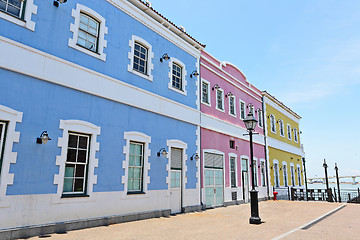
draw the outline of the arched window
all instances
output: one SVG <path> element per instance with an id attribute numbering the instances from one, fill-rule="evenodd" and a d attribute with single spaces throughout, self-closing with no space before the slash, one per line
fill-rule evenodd
<path id="1" fill-rule="evenodd" d="M 274 133 L 276 133 L 276 130 L 275 119 L 274 115 L 271 114 L 270 117 L 270 121 L 271 131 Z"/>
<path id="2" fill-rule="evenodd" d="M 282 120 L 280 118 L 279 123 L 280 135 L 284 137 L 284 124 Z"/>

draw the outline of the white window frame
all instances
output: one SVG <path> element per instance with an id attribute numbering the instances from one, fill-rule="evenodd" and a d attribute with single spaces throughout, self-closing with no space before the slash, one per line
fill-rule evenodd
<path id="1" fill-rule="evenodd" d="M 279 165 L 279 161 L 275 159 L 273 161 L 274 180 L 274 186 L 276 187 L 280 187 L 280 173 L 279 169 L 280 171 L 279 167 L 280 169 Z M 277 179 L 274 178 L 276 178 L 275 171 L 275 165 L 276 163 Z M 276 186 L 276 181 L 279 184 L 277 185 Z"/>
<path id="2" fill-rule="evenodd" d="M 260 109 L 257 110 L 258 116 L 258 122 L 259 124 L 257 125 L 259 128 L 263 128 L 264 124 L 262 110 Z M 260 124 L 261 123 L 261 126 Z"/>
<path id="3" fill-rule="evenodd" d="M 272 114 L 271 113 L 269 117 L 270 121 L 270 128 L 271 132 L 276 134 L 276 119 L 274 115 Z M 274 132 L 272 127 L 272 126 L 274 126 Z M 273 122 L 272 120 L 273 118 Z"/>
<path id="4" fill-rule="evenodd" d="M 236 105 L 236 98 L 233 94 L 233 96 L 228 96 L 229 102 L 229 115 L 235 117 L 237 116 Z M 234 114 L 231 113 L 230 102 L 231 99 L 233 99 L 234 109 Z"/>
<path id="5" fill-rule="evenodd" d="M 186 79 L 187 73 L 185 64 L 179 60 L 173 57 L 170 57 L 169 64 L 169 68 L 170 70 L 168 75 L 169 79 L 168 88 L 174 91 L 186 96 L 187 95 L 187 91 L 186 89 L 187 83 Z M 175 63 L 179 65 L 182 69 L 182 90 L 180 90 L 172 86 L 172 69 L 173 63 Z"/>
<path id="6" fill-rule="evenodd" d="M 294 140 L 297 144 L 298 142 L 298 133 L 296 128 L 293 129 L 294 133 Z"/>
<path id="7" fill-rule="evenodd" d="M 253 157 L 253 161 L 252 164 L 254 164 L 254 161 L 256 165 L 254 167 L 254 171 L 255 175 L 254 178 L 256 185 L 255 183 L 255 187 L 259 187 L 258 180 L 258 159 L 255 157 Z"/>
<path id="8" fill-rule="evenodd" d="M 296 186 L 296 182 L 295 169 L 294 163 L 290 163 L 290 168 L 291 182 L 291 186 Z M 291 171 L 291 167 L 293 167 L 293 171 Z"/>
<path id="9" fill-rule="evenodd" d="M 289 185 L 288 180 L 287 176 L 288 178 L 288 174 L 287 170 L 288 170 L 287 166 L 287 162 L 283 161 L 282 163 L 282 167 L 283 177 L 284 187 L 290 186 Z M 284 166 L 286 166 L 286 171 L 284 171 Z"/>
<path id="10" fill-rule="evenodd" d="M 4 19 L 15 24 L 26 28 L 32 31 L 35 31 L 35 25 L 36 25 L 34 21 L 32 21 L 32 17 L 33 13 L 36 16 L 38 7 L 34 4 L 34 0 L 26 0 L 25 13 L 24 11 L 23 18 L 19 18 L 11 15 L 2 11 L 0 11 L 0 18 Z M 25 2 L 25 0 L 23 3 L 24 6 Z"/>
<path id="11" fill-rule="evenodd" d="M 246 118 L 246 102 L 240 99 L 239 102 L 240 103 L 239 106 L 239 111 L 240 119 L 243 120 Z M 244 114 L 244 118 L 242 118 L 242 114 L 241 107 L 242 103 L 244 106 L 244 112 L 243 110 Z"/>
<path id="12" fill-rule="evenodd" d="M 279 130 L 280 136 L 285 137 L 284 131 L 285 133 L 284 128 L 284 123 L 282 119 L 279 119 L 278 123 L 279 121 Z"/>
<path id="13" fill-rule="evenodd" d="M 143 180 L 142 185 L 143 183 L 141 195 L 146 195 L 147 193 L 148 185 L 150 182 L 150 177 L 148 176 L 148 172 L 150 169 L 150 164 L 148 160 L 151 154 L 151 149 L 150 151 L 149 146 L 151 142 L 151 137 L 143 133 L 139 132 L 132 131 L 130 132 L 124 132 L 124 138 L 126 142 L 126 144 L 123 149 L 123 152 L 125 156 L 125 159 L 122 164 L 122 168 L 123 168 L 125 172 L 124 176 L 122 176 L 122 184 L 124 184 L 124 193 L 125 191 L 127 197 L 136 196 L 140 194 L 133 193 L 132 191 L 128 191 L 128 174 L 129 160 L 130 146 L 130 142 L 137 142 L 142 143 L 144 144 L 143 155 L 144 153 L 143 162 Z"/>
<path id="14" fill-rule="evenodd" d="M 107 42 L 104 35 L 108 33 L 108 29 L 105 24 L 105 19 L 99 14 L 95 11 L 81 4 L 77 3 L 76 8 L 72 10 L 72 17 L 76 20 L 70 24 L 70 30 L 73 34 L 72 38 L 69 38 L 68 42 L 68 46 L 103 61 L 106 61 L 106 55 L 103 49 L 107 47 Z M 99 22 L 98 44 L 97 51 L 98 52 L 94 52 L 81 46 L 77 44 L 79 31 L 80 17 L 81 13 L 83 13 L 90 16 Z"/>
<path id="15" fill-rule="evenodd" d="M 7 201 L 7 196 L 6 194 L 8 185 L 12 185 L 14 180 L 14 174 L 10 172 L 10 164 L 16 164 L 17 160 L 17 152 L 13 152 L 13 147 L 14 143 L 19 143 L 20 139 L 20 132 L 16 131 L 16 127 L 17 123 L 22 123 L 23 113 L 7 107 L 0 104 L 0 119 L 7 122 L 6 127 L 6 134 L 5 139 L 6 137 L 5 143 L 3 147 L 3 158 L 1 170 L 0 181 L 0 207 L 9 207 L 11 203 Z"/>
<path id="16" fill-rule="evenodd" d="M 210 86 L 210 82 L 202 78 L 201 79 L 201 103 L 206 105 L 210 107 L 211 107 L 211 95 Z M 203 101 L 203 97 L 202 84 L 205 83 L 207 84 L 208 100 L 209 102 L 208 103 Z"/>
<path id="17" fill-rule="evenodd" d="M 130 61 L 127 68 L 128 72 L 130 72 L 138 76 L 153 82 L 153 80 L 152 70 L 154 69 L 154 64 L 153 66 L 152 59 L 154 58 L 154 54 L 152 50 L 152 45 L 143 39 L 135 35 L 132 35 L 131 39 L 129 40 L 129 44 L 130 50 L 128 53 L 128 57 Z M 145 46 L 146 47 L 148 51 L 147 58 L 147 74 L 144 74 L 140 72 L 133 69 L 134 57 L 135 43 L 138 43 Z"/>
<path id="18" fill-rule="evenodd" d="M 298 186 L 302 186 L 302 182 L 301 177 L 302 176 L 300 164 L 297 164 L 296 168 L 297 166 L 297 172 Z"/>
<path id="19" fill-rule="evenodd" d="M 260 159 L 260 169 L 261 183 L 261 187 L 265 187 L 267 185 L 266 180 L 266 168 L 265 161 L 264 159 Z M 262 176 L 262 163 L 264 167 L 264 176 Z M 264 185 L 262 184 L 264 181 Z"/>
<path id="20" fill-rule="evenodd" d="M 216 89 L 215 96 L 216 94 L 216 108 L 218 111 L 225 112 L 224 101 L 224 90 L 220 88 Z M 222 109 L 218 108 L 218 97 L 217 99 L 218 92 L 221 92 L 222 94 Z"/>
<path id="21" fill-rule="evenodd" d="M 237 154 L 231 153 L 228 154 L 229 164 L 229 182 L 230 188 L 237 188 L 239 187 L 238 174 L 238 167 L 237 158 Z M 235 158 L 235 182 L 236 186 L 234 187 L 232 187 L 231 182 L 231 169 L 230 158 L 233 158 L 231 157 Z"/>
<path id="22" fill-rule="evenodd" d="M 63 136 L 58 138 L 58 145 L 61 149 L 61 154 L 56 157 L 56 164 L 59 168 L 59 173 L 54 175 L 54 179 L 53 184 L 57 186 L 57 193 L 53 197 L 53 203 L 68 203 L 73 202 L 94 201 L 93 191 L 93 187 L 97 182 L 97 175 L 95 175 L 95 168 L 97 168 L 99 160 L 96 158 L 96 154 L 99 150 L 100 145 L 97 140 L 97 136 L 100 136 L 101 128 L 91 123 L 79 120 L 60 120 L 60 124 L 59 128 L 63 130 Z M 79 194 L 78 198 L 75 193 L 71 198 L 62 198 L 67 194 L 63 194 L 63 190 L 65 170 L 65 165 L 67 157 L 68 142 L 69 132 L 76 132 L 82 134 L 90 135 L 90 141 L 88 161 L 88 171 L 86 191 L 85 192 L 89 199 L 83 198 L 83 194 Z"/>
<path id="23" fill-rule="evenodd" d="M 292 140 L 291 127 L 291 125 L 289 124 L 287 124 L 287 136 L 289 140 Z"/>
<path id="24" fill-rule="evenodd" d="M 167 140 L 167 144 L 168 152 L 167 157 L 168 163 L 166 166 L 166 170 L 168 174 L 166 178 L 166 183 L 168 184 L 168 188 L 169 194 L 170 196 L 171 180 L 171 148 L 179 148 L 183 150 L 182 153 L 183 153 L 182 160 L 182 168 L 181 185 L 182 191 L 186 188 L 187 180 L 187 165 L 186 163 L 188 159 L 187 160 L 188 157 L 186 153 L 188 146 L 186 143 L 180 140 L 174 139 L 170 139 L 172 140 Z M 182 198 L 183 196 L 185 194 L 182 194 Z"/>

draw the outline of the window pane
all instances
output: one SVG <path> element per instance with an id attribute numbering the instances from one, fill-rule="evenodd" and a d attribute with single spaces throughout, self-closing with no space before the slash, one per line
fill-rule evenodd
<path id="1" fill-rule="evenodd" d="M 128 177 L 130 178 L 134 178 L 134 168 L 132 167 L 131 166 L 128 170 Z"/>
<path id="2" fill-rule="evenodd" d="M 76 173 L 75 177 L 83 177 L 81 178 L 85 177 L 85 165 L 77 165 L 76 168 Z"/>
<path id="3" fill-rule="evenodd" d="M 6 3 L 1 0 L 0 1 L 0 10 L 1 10 L 5 11 L 6 9 Z"/>
<path id="4" fill-rule="evenodd" d="M 78 150 L 78 153 L 77 162 L 86 163 L 87 154 L 87 150 Z"/>
<path id="5" fill-rule="evenodd" d="M 80 136 L 79 137 L 79 148 L 83 149 L 87 149 L 88 137 Z"/>
<path id="6" fill-rule="evenodd" d="M 73 178 L 66 178 L 65 177 L 64 182 L 63 192 L 73 192 Z"/>
<path id="7" fill-rule="evenodd" d="M 77 143 L 78 137 L 76 135 L 72 135 L 70 134 L 69 136 L 68 147 L 75 148 L 77 147 Z"/>
<path id="8" fill-rule="evenodd" d="M 135 166 L 135 156 L 134 155 L 130 155 L 129 158 L 129 166 Z"/>
<path id="9" fill-rule="evenodd" d="M 140 191 L 141 190 L 140 187 L 140 179 L 134 179 L 133 184 L 133 190 Z"/>
<path id="10" fill-rule="evenodd" d="M 74 193 L 75 192 L 83 192 L 84 188 L 83 190 L 84 179 L 75 179 Z"/>
<path id="11" fill-rule="evenodd" d="M 140 178 L 141 176 L 141 168 L 134 168 L 134 178 Z"/>
<path id="12" fill-rule="evenodd" d="M 74 173 L 75 165 L 66 164 L 65 171 L 65 177 L 72 177 L 70 178 L 74 177 Z"/>
<path id="13" fill-rule="evenodd" d="M 76 150 L 74 149 L 68 149 L 67 158 L 67 162 L 76 162 Z"/>
<path id="14" fill-rule="evenodd" d="M 83 14 L 81 14 L 79 29 L 82 31 L 79 30 L 78 43 L 80 45 L 93 51 L 97 51 L 98 33 L 98 29 L 99 23 L 94 19 L 90 17 Z"/>

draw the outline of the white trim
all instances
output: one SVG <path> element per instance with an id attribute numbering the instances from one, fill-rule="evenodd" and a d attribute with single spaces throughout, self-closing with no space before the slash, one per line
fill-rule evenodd
<path id="1" fill-rule="evenodd" d="M 169 41 L 191 55 L 196 58 L 200 58 L 201 50 L 204 48 L 198 44 L 198 50 L 196 47 L 197 43 L 188 37 L 182 32 L 161 17 L 157 14 L 153 14 L 152 10 L 148 9 L 148 7 L 142 4 L 138 4 L 144 9 L 142 9 L 135 5 L 140 2 L 137 0 L 130 0 L 126 1 L 122 0 L 105 0 L 117 8 L 136 20 L 145 26 Z M 150 14 L 154 16 L 150 16 Z"/>
<path id="2" fill-rule="evenodd" d="M 56 164 L 59 168 L 59 173 L 54 175 L 54 179 L 53 184 L 57 186 L 57 193 L 53 197 L 53 204 L 76 202 L 93 201 L 93 187 L 97 182 L 97 175 L 95 175 L 94 171 L 98 166 L 99 161 L 95 156 L 96 152 L 99 151 L 100 144 L 97 141 L 97 136 L 99 136 L 101 128 L 91 123 L 79 120 L 60 120 L 59 128 L 63 130 L 63 136 L 58 138 L 58 147 L 61 148 L 61 154 L 56 156 Z M 89 152 L 88 167 L 87 188 L 85 192 L 90 197 L 86 198 L 76 198 L 78 197 L 70 198 L 62 198 L 63 193 L 63 189 L 65 168 L 65 163 L 67 158 L 68 136 L 71 131 L 79 133 L 91 135 L 90 141 Z"/>
<path id="3" fill-rule="evenodd" d="M 224 90 L 220 88 L 214 90 L 216 90 L 215 94 L 216 104 L 215 108 L 216 106 L 216 110 L 223 112 L 225 112 L 224 101 Z M 218 92 L 221 92 L 222 94 L 222 109 L 218 108 L 218 101 L 217 96 Z"/>
<path id="4" fill-rule="evenodd" d="M 187 72 L 185 66 L 185 64 L 179 60 L 173 57 L 170 57 L 169 64 L 169 71 L 168 76 L 170 80 L 168 84 L 168 88 L 176 92 L 177 92 L 186 96 L 187 94 L 186 85 L 187 87 L 187 79 L 186 81 Z M 182 70 L 182 90 L 180 90 L 172 86 L 172 71 L 173 63 L 175 63 L 181 66 Z"/>
<path id="5" fill-rule="evenodd" d="M 200 111 L 196 109 L 137 87 L 100 73 L 32 48 L 25 45 L 0 36 L 0 52 L 8 58 L 0 58 L 0 67 L 6 69 L 36 78 L 70 88 L 117 102 L 179 120 L 185 122 L 196 125 L 200 125 Z"/>
<path id="6" fill-rule="evenodd" d="M 143 133 L 134 131 L 130 131 L 132 132 L 124 132 L 124 139 L 126 142 L 125 146 L 123 148 L 123 154 L 125 155 L 125 159 L 122 163 L 122 168 L 124 169 L 125 173 L 122 177 L 122 184 L 124 184 L 124 188 L 125 198 L 139 198 L 146 197 L 147 190 L 148 188 L 148 184 L 150 184 L 150 176 L 148 176 L 148 172 L 150 169 L 150 164 L 148 160 L 151 155 L 150 145 L 151 141 L 151 137 Z M 144 144 L 143 170 L 143 194 L 127 195 L 128 189 L 127 184 L 128 186 L 128 173 L 129 161 L 130 145 L 130 141 L 140 142 Z"/>
<path id="7" fill-rule="evenodd" d="M 222 66 L 226 67 L 226 65 L 229 65 L 233 67 L 244 76 L 246 83 L 247 81 L 247 79 L 245 75 L 242 70 L 241 70 L 235 65 L 231 63 L 226 61 L 222 61 L 220 64 L 220 68 L 222 69 Z M 228 75 L 234 78 L 236 78 L 231 75 L 231 74 L 228 73 Z M 224 69 L 223 71 L 225 72 Z"/>
<path id="8" fill-rule="evenodd" d="M 276 134 L 276 120 L 275 116 L 272 114 L 271 113 L 269 117 L 270 121 L 270 128 L 271 132 Z M 275 131 L 273 131 L 272 127 L 274 124 L 274 129 Z M 272 123 L 271 117 L 273 117 L 273 121 Z"/>
<path id="9" fill-rule="evenodd" d="M 284 131 L 285 133 L 284 128 L 284 123 L 282 119 L 280 119 L 278 120 L 279 124 L 279 132 L 281 137 L 285 137 Z M 281 133 L 281 128 L 283 130 Z"/>
<path id="10" fill-rule="evenodd" d="M 38 7 L 34 4 L 34 0 L 27 0 L 26 3 L 24 16 L 23 20 L 21 19 L 6 13 L 2 11 L 0 11 L 0 18 L 1 18 L 13 23 L 26 28 L 32 31 L 35 31 L 35 26 L 36 24 L 33 20 L 32 22 L 32 17 L 33 13 L 36 16 Z"/>
<path id="11" fill-rule="evenodd" d="M 130 72 L 134 74 L 150 81 L 153 81 L 153 76 L 151 72 L 154 68 L 154 66 L 152 62 L 153 57 L 154 59 L 154 54 L 152 50 L 152 45 L 143 39 L 135 35 L 132 35 L 132 37 L 129 41 L 130 52 L 128 53 L 128 57 L 130 61 L 130 62 L 127 69 L 129 73 Z M 134 50 L 135 42 L 145 46 L 146 47 L 148 51 L 147 56 L 147 74 L 144 74 L 133 69 L 134 54 Z"/>
<path id="12" fill-rule="evenodd" d="M 72 9 L 72 16 L 74 19 L 74 23 L 70 23 L 70 30 L 73 34 L 72 38 L 69 38 L 68 42 L 68 46 L 80 51 L 84 53 L 99 59 L 103 61 L 106 61 L 106 55 L 104 52 L 104 48 L 108 47 L 107 46 L 107 42 L 104 35 L 108 33 L 108 29 L 105 24 L 105 18 L 104 18 L 99 14 L 95 11 L 81 4 L 77 3 L 76 5 L 76 9 Z M 99 28 L 98 43 L 97 52 L 94 52 L 78 45 L 77 43 L 78 39 L 79 26 L 80 22 L 80 13 L 85 13 L 96 19 L 99 23 L 100 24 Z"/>
<path id="13" fill-rule="evenodd" d="M 228 153 L 229 165 L 229 180 L 230 188 L 237 188 L 239 187 L 238 174 L 238 169 L 237 158 L 237 154 L 232 153 Z M 231 157 L 235 158 L 235 175 L 236 187 L 232 187 L 231 184 L 231 172 L 230 159 Z"/>
<path id="14" fill-rule="evenodd" d="M 239 100 L 239 104 L 240 102 L 239 107 L 239 116 L 241 120 L 244 120 L 246 117 L 246 109 L 247 105 L 246 107 L 246 102 L 240 99 Z M 242 113 L 241 106 L 242 102 L 244 105 L 244 118 L 242 118 Z"/>
<path id="15" fill-rule="evenodd" d="M 201 78 L 201 90 L 200 88 L 201 94 L 201 103 L 207 105 L 207 106 L 211 107 L 211 91 L 210 82 L 208 81 L 203 78 Z M 203 97 L 202 84 L 203 82 L 207 84 L 208 86 L 208 101 L 209 101 L 208 103 L 203 101 Z"/>
<path id="16" fill-rule="evenodd" d="M 21 123 L 22 121 L 23 113 L 7 107 L 0 104 L 0 120 L 7 121 L 6 129 L 5 144 L 3 150 L 3 160 L 1 169 L 0 182 L 0 208 L 8 205 L 11 203 L 5 203 L 4 200 L 6 197 L 6 193 L 8 185 L 12 185 L 14 180 L 14 174 L 9 172 L 11 164 L 16 164 L 17 160 L 17 152 L 13 152 L 13 147 L 14 143 L 19 143 L 20 139 L 20 132 L 16 131 L 16 127 L 17 123 Z"/>
<path id="17" fill-rule="evenodd" d="M 201 127 L 206 129 L 225 134 L 226 135 L 232 136 L 246 141 L 250 141 L 249 140 L 248 136 L 244 136 L 244 134 L 248 134 L 247 130 L 243 127 L 234 124 L 220 119 L 213 116 L 202 113 L 201 114 Z M 253 142 L 262 145 L 264 145 L 264 137 L 261 132 L 260 134 L 253 135 Z"/>
<path id="18" fill-rule="evenodd" d="M 228 103 L 229 101 L 229 115 L 235 117 L 237 117 L 236 104 L 236 98 L 233 94 L 233 96 L 229 96 L 227 98 L 229 99 Z M 233 104 L 234 102 L 234 114 L 231 113 L 230 103 L 230 99 L 232 98 L 234 99 Z"/>
<path id="19" fill-rule="evenodd" d="M 265 103 L 269 105 L 276 110 L 283 114 L 287 117 L 289 118 L 298 124 L 299 124 L 299 119 L 295 117 L 290 113 L 283 108 L 277 104 L 275 103 L 271 100 L 265 95 L 264 98 Z"/>
<path id="20" fill-rule="evenodd" d="M 291 125 L 289 124 L 287 124 L 287 138 L 290 140 L 292 140 Z"/>
<path id="21" fill-rule="evenodd" d="M 301 156 L 303 155 L 301 148 L 297 147 L 296 147 L 292 145 L 276 139 L 275 138 L 267 137 L 267 140 L 268 146 L 276 149 L 291 153 Z"/>
<path id="22" fill-rule="evenodd" d="M 183 149 L 182 164 L 182 181 L 181 183 L 182 191 L 185 190 L 187 182 L 187 166 L 186 161 L 187 163 L 188 158 L 186 153 L 188 146 L 185 142 L 178 140 L 174 139 L 172 140 L 167 140 L 168 153 L 167 155 L 168 163 L 166 166 L 166 171 L 168 172 L 168 176 L 166 178 L 166 182 L 168 185 L 168 189 L 170 192 L 171 176 L 170 178 L 171 172 L 171 147 Z"/>

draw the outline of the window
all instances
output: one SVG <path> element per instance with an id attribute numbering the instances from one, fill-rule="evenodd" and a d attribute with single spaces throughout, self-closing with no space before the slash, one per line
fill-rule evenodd
<path id="1" fill-rule="evenodd" d="M 236 158 L 234 157 L 230 157 L 230 177 L 231 187 L 237 187 L 236 180 L 236 162 L 235 164 Z"/>
<path id="2" fill-rule="evenodd" d="M 253 160 L 253 163 L 254 167 L 253 165 L 254 173 L 254 186 L 257 187 L 258 186 L 257 173 L 257 161 L 255 160 Z"/>
<path id="3" fill-rule="evenodd" d="M 296 128 L 294 128 L 294 141 L 297 142 L 298 142 L 298 133 Z"/>
<path id="4" fill-rule="evenodd" d="M 146 79 L 150 81 L 153 81 L 153 77 L 151 73 L 153 69 L 152 58 L 153 60 L 154 54 L 152 51 L 152 46 L 146 41 L 138 36 L 132 35 L 132 37 L 130 41 L 129 39 L 130 52 L 128 52 L 129 63 L 128 66 L 128 72 L 130 72 L 138 76 Z"/>
<path id="5" fill-rule="evenodd" d="M 261 164 L 260 167 L 261 173 L 262 185 L 263 187 L 266 186 L 265 170 L 265 163 L 266 162 L 262 161 L 259 163 Z"/>
<path id="6" fill-rule="evenodd" d="M 20 18 L 22 17 L 22 12 L 24 5 L 24 1 L 18 0 L 0 0 L 0 10 L 5 12 L 13 16 Z"/>
<path id="7" fill-rule="evenodd" d="M 271 114 L 270 116 L 270 120 L 271 132 L 276 133 L 276 130 L 275 119 L 274 115 Z"/>
<path id="8" fill-rule="evenodd" d="M 210 86 L 208 82 L 205 82 L 203 79 L 202 84 L 202 102 L 206 104 L 210 104 L 210 92 L 209 90 Z"/>
<path id="9" fill-rule="evenodd" d="M 32 31 L 36 30 L 35 29 L 35 22 L 33 22 L 31 18 L 33 14 L 37 14 L 37 7 L 34 3 L 34 0 L 0 0 L 0 18 L 1 18 L 18 25 L 26 28 Z"/>
<path id="10" fill-rule="evenodd" d="M 246 115 L 246 110 L 245 112 L 246 106 L 245 102 L 240 100 L 240 117 L 242 120 L 245 119 Z"/>
<path id="11" fill-rule="evenodd" d="M 254 117 L 255 115 L 254 106 L 252 104 L 248 104 L 250 105 L 249 108 L 249 114 L 251 112 Z"/>
<path id="12" fill-rule="evenodd" d="M 280 118 L 279 123 L 280 135 L 284 137 L 284 124 L 282 120 Z"/>
<path id="13" fill-rule="evenodd" d="M 94 52 L 97 52 L 98 48 L 99 22 L 97 21 L 93 18 L 83 13 L 80 13 L 80 23 L 79 27 L 77 44 Z"/>
<path id="14" fill-rule="evenodd" d="M 236 116 L 236 110 L 235 101 L 235 97 L 233 96 L 229 96 L 229 114 L 233 116 Z"/>
<path id="15" fill-rule="evenodd" d="M 235 141 L 234 140 L 230 140 L 229 142 L 230 146 L 231 149 L 235 149 Z"/>
<path id="16" fill-rule="evenodd" d="M 284 186 L 287 187 L 288 186 L 287 171 L 287 165 L 283 163 L 283 168 L 282 166 L 284 181 Z"/>
<path id="17" fill-rule="evenodd" d="M 275 163 L 274 161 L 273 165 L 274 173 L 275 187 L 279 187 L 280 183 L 279 185 L 279 174 L 278 163 Z"/>
<path id="18" fill-rule="evenodd" d="M 292 165 L 290 166 L 291 176 L 291 182 L 292 186 L 295 186 L 295 177 L 294 166 Z"/>
<path id="19" fill-rule="evenodd" d="M 187 73 L 185 69 L 185 65 L 180 61 L 179 60 L 172 57 L 171 56 L 169 63 L 170 72 L 169 75 L 170 81 L 168 87 L 168 88 L 177 92 L 184 95 L 187 95 L 187 92 L 185 88 L 187 84 L 187 82 L 185 79 L 185 77 Z"/>
<path id="20" fill-rule="evenodd" d="M 179 64 L 175 63 L 173 63 L 172 72 L 172 85 L 173 87 L 182 91 L 182 68 Z"/>
<path id="21" fill-rule="evenodd" d="M 301 170 L 299 165 L 298 164 L 297 169 L 298 181 L 298 185 L 301 186 L 302 186 L 301 177 Z"/>
<path id="22" fill-rule="evenodd" d="M 288 139 L 291 140 L 292 139 L 291 132 L 291 127 L 288 123 L 287 127 L 287 131 Z"/>
<path id="23" fill-rule="evenodd" d="M 3 150 L 5 143 L 5 139 L 6 123 L 1 121 L 0 122 L 0 174 L 1 176 L 1 171 L 3 159 Z"/>
<path id="24" fill-rule="evenodd" d="M 258 112 L 258 126 L 262 128 L 263 126 L 263 119 L 262 110 L 259 109 Z"/>
<path id="25" fill-rule="evenodd" d="M 104 53 L 104 49 L 107 45 L 107 41 L 105 39 L 105 35 L 108 31 L 108 29 L 105 25 L 105 19 L 95 11 L 85 6 L 80 4 L 76 4 L 76 9 L 73 9 L 72 13 L 72 17 L 75 19 L 74 23 L 70 24 L 70 30 L 73 34 L 72 38 L 70 38 L 68 42 L 68 46 L 78 50 L 82 52 L 104 61 L 106 60 L 106 54 Z"/>
<path id="26" fill-rule="evenodd" d="M 216 108 L 217 109 L 221 111 L 224 111 L 224 99 L 223 90 L 219 89 L 217 89 L 216 92 L 216 97 L 217 101 Z"/>
<path id="27" fill-rule="evenodd" d="M 65 164 L 65 169 L 63 190 L 63 194 L 86 194 L 86 190 L 85 188 L 87 181 L 88 164 L 89 148 L 89 142 L 90 138 L 88 135 L 84 135 L 75 133 L 69 133 L 68 142 L 67 152 L 67 156 Z"/>
<path id="28" fill-rule="evenodd" d="M 143 176 L 143 169 L 144 145 L 143 143 L 133 142 L 131 140 L 130 145 L 129 161 L 128 174 L 128 192 L 142 192 L 143 182 L 142 180 Z"/>

